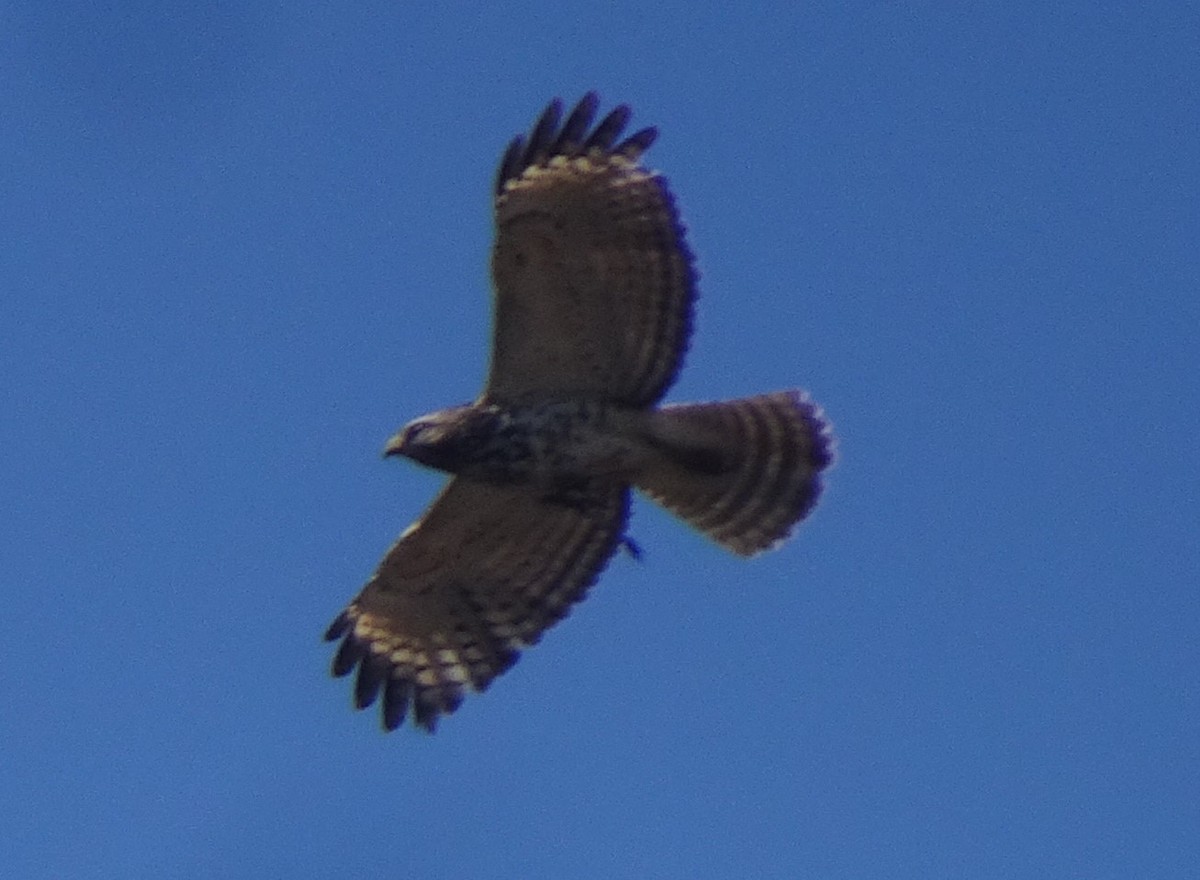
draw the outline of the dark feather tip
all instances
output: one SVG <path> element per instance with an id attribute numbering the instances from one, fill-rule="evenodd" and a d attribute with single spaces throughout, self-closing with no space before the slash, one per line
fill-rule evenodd
<path id="1" fill-rule="evenodd" d="M 333 641 L 343 636 L 349 628 L 352 622 L 348 613 L 343 610 L 334 620 L 327 629 L 323 637 L 325 641 Z"/>
<path id="2" fill-rule="evenodd" d="M 394 677 L 390 677 L 387 682 L 384 691 L 382 715 L 382 723 L 385 730 L 390 731 L 394 730 L 402 724 L 407 713 L 412 691 L 412 685 L 410 681 Z"/>
<path id="3" fill-rule="evenodd" d="M 553 147 L 553 154 L 574 155 L 578 153 L 588 129 L 591 125 L 599 106 L 599 97 L 595 91 L 587 93 L 578 103 L 569 116 L 562 129 Z"/>
<path id="4" fill-rule="evenodd" d="M 606 116 L 593 132 L 584 145 L 585 152 L 595 149 L 608 151 L 626 126 L 631 116 L 631 109 L 626 105 L 619 105 Z"/>
<path id="5" fill-rule="evenodd" d="M 563 122 L 563 103 L 558 97 L 552 100 L 539 117 L 527 138 L 518 136 L 510 142 L 500 162 L 495 182 L 496 195 L 503 195 L 505 185 L 510 181 L 519 179 L 526 170 L 546 163 L 555 156 L 574 157 L 594 150 L 635 160 L 653 144 L 657 136 L 657 129 L 650 127 L 641 129 L 617 144 L 632 115 L 631 109 L 626 105 L 619 105 L 606 115 L 588 134 L 601 104 L 597 92 L 589 91 L 577 102 Z"/>
<path id="6" fill-rule="evenodd" d="M 430 733 L 435 732 L 439 715 L 439 708 L 422 700 L 419 693 L 413 703 L 413 720 L 415 724 Z"/>
<path id="7" fill-rule="evenodd" d="M 502 193 L 505 182 L 520 175 L 521 170 L 521 162 L 524 151 L 524 136 L 517 135 L 509 144 L 500 164 L 495 185 L 496 194 Z"/>
<path id="8" fill-rule="evenodd" d="M 516 663 L 520 656 L 520 652 L 506 647 L 502 649 L 496 660 L 496 668 L 493 676 L 498 676 L 509 670 Z"/>
<path id="9" fill-rule="evenodd" d="M 486 691 L 494 680 L 512 667 L 520 657 L 519 651 L 501 646 L 492 660 L 490 665 L 479 669 L 476 674 L 472 675 L 472 686 L 476 691 L 481 693 Z"/>
<path id="10" fill-rule="evenodd" d="M 370 652 L 361 660 L 354 690 L 354 702 L 357 709 L 365 709 L 375 702 L 381 686 L 384 682 L 390 670 L 390 665 L 380 656 Z"/>
<path id="11" fill-rule="evenodd" d="M 336 677 L 342 677 L 350 673 L 362 658 L 366 650 L 366 646 L 351 634 L 343 641 L 334 658 L 331 669 L 332 675 Z"/>
<path id="12" fill-rule="evenodd" d="M 554 142 L 562 111 L 562 101 L 556 97 L 549 104 L 537 122 L 531 134 L 524 156 L 524 163 L 526 167 L 536 164 L 545 159 L 551 146 Z"/>
<path id="13" fill-rule="evenodd" d="M 450 714 L 457 710 L 462 703 L 464 695 L 461 687 L 450 683 L 445 683 L 439 686 L 418 690 L 413 701 L 414 720 L 416 724 L 431 733 L 435 731 L 440 715 Z"/>
<path id="14" fill-rule="evenodd" d="M 622 141 L 614 151 L 631 159 L 636 159 L 644 152 L 650 148 L 657 138 L 658 132 L 655 127 L 647 127 L 639 131 Z"/>

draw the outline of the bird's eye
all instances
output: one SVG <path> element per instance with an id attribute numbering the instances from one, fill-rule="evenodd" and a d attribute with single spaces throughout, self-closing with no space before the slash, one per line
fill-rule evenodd
<path id="1" fill-rule="evenodd" d="M 428 422 L 418 422 L 411 425 L 405 430 L 404 441 L 405 445 L 430 445 L 439 441 L 442 432 L 438 425 Z"/>

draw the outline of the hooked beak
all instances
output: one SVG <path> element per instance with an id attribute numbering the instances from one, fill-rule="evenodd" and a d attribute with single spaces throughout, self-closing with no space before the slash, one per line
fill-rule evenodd
<path id="1" fill-rule="evenodd" d="M 403 454 L 404 448 L 405 432 L 401 431 L 390 437 L 385 444 L 382 454 L 384 458 Z"/>

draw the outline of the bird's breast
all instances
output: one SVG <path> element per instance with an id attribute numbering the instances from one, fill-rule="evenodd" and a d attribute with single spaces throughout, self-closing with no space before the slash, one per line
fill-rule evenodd
<path id="1" fill-rule="evenodd" d="M 459 470 L 464 476 L 504 483 L 528 483 L 550 488 L 595 480 L 629 480 L 640 454 L 640 447 L 627 425 L 628 418 L 607 403 L 585 400 L 567 400 L 498 409 L 495 418 L 488 420 L 487 436 L 475 438 L 473 462 Z"/>

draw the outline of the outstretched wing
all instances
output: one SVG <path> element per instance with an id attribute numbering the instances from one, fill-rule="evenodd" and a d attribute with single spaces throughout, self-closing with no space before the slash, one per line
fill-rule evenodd
<path id="1" fill-rule="evenodd" d="M 518 487 L 503 487 L 453 478 L 419 522 L 410 527 L 390 549 L 371 580 L 328 629 L 326 640 L 344 639 L 333 661 L 332 674 L 342 677 L 358 667 L 354 701 L 359 709 L 371 705 L 382 691 L 384 728 L 392 730 L 402 722 L 410 706 L 416 724 L 433 731 L 439 716 L 455 711 L 468 687 L 480 692 L 516 661 L 519 649 L 534 643 L 585 594 L 618 546 L 628 517 L 629 490 L 621 487 L 599 487 L 566 504 L 543 500 L 536 492 Z"/>
<path id="2" fill-rule="evenodd" d="M 496 183 L 497 236 L 492 257 L 495 303 L 493 349 L 485 399 L 509 404 L 552 395 L 583 394 L 635 406 L 649 405 L 660 399 L 677 374 L 689 338 L 696 274 L 672 198 L 664 178 L 639 166 L 639 156 L 655 141 L 656 129 L 645 128 L 617 143 L 631 112 L 620 105 L 592 129 L 599 98 L 589 92 L 560 126 L 562 107 L 557 99 L 549 105 L 527 140 L 515 138 L 502 160 Z"/>

